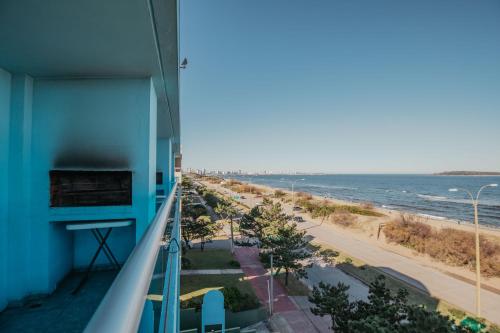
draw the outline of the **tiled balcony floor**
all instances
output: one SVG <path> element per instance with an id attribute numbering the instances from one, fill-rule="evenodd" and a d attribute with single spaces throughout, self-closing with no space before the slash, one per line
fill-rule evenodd
<path id="1" fill-rule="evenodd" d="M 40 333 L 53 332 L 63 332 L 67 333 L 78 332 L 82 332 L 113 281 L 118 271 L 113 270 L 111 271 L 100 271 L 92 272 L 87 282 L 79 291 L 76 295 L 72 295 L 71 293 L 80 280 L 82 273 L 73 273 L 64 279 L 54 293 L 46 297 L 38 298 L 28 301 L 24 306 L 8 308 L 0 313 L 0 332 L 36 332 Z"/>

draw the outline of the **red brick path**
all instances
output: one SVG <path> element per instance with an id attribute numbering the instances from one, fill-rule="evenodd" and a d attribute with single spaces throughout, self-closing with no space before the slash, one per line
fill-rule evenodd
<path id="1" fill-rule="evenodd" d="M 235 248 L 235 255 L 241 265 L 241 268 L 247 277 L 260 301 L 268 307 L 268 283 L 269 277 L 266 270 L 260 261 L 257 248 L 249 247 L 242 247 L 238 248 Z M 289 311 L 298 310 L 297 306 L 289 299 L 283 286 L 274 278 L 274 313 L 277 313 Z"/>

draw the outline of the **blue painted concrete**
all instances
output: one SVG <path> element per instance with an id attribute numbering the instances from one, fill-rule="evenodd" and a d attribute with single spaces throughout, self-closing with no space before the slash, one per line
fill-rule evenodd
<path id="1" fill-rule="evenodd" d="M 167 196 L 172 186 L 174 182 L 173 165 L 173 160 L 172 139 L 168 138 L 159 138 L 157 144 L 157 170 L 163 172 L 163 183 L 159 187 L 164 190 Z"/>
<path id="2" fill-rule="evenodd" d="M 11 82 L 10 125 L 9 178 L 9 195 L 8 202 L 9 206 L 8 225 L 8 269 L 17 273 L 8 275 L 8 298 L 13 299 L 21 298 L 28 290 L 30 272 L 29 251 L 31 235 L 30 205 L 31 179 L 31 140 L 33 79 L 26 75 L 14 75 Z"/>
<path id="3" fill-rule="evenodd" d="M 69 271 L 86 267 L 98 244 L 89 231 L 66 231 L 63 221 L 100 219 L 135 218 L 135 226 L 115 229 L 107 241 L 120 262 L 124 262 L 135 244 L 141 237 L 155 215 L 157 158 L 163 160 L 157 165 L 165 165 L 167 179 L 171 179 L 170 173 L 172 150 L 171 140 L 166 138 L 167 148 L 160 144 L 157 135 L 157 97 L 151 78 L 125 79 L 34 79 L 25 75 L 12 75 L 0 69 L 0 183 L 1 187 L 0 198 L 0 311 L 9 302 L 21 299 L 28 294 L 50 293 Z M 92 170 L 131 170 L 133 174 L 132 206 L 49 208 L 49 173 L 51 169 Z M 108 265 L 107 259 L 102 253 L 95 265 Z M 157 144 L 166 152 L 157 154 Z"/>
<path id="4" fill-rule="evenodd" d="M 7 235 L 8 203 L 8 171 L 9 142 L 10 106 L 11 84 L 11 77 L 9 73 L 0 68 L 0 310 L 6 306 L 7 302 L 7 253 L 8 248 L 7 243 L 8 238 Z"/>
<path id="5" fill-rule="evenodd" d="M 203 296 L 202 313 L 202 317 L 201 332 L 205 333 L 206 326 L 213 325 L 222 325 L 221 331 L 225 333 L 225 316 L 224 301 L 224 297 L 221 291 L 217 290 L 210 290 Z"/>
<path id="6" fill-rule="evenodd" d="M 136 239 L 140 238 L 151 217 L 150 206 L 154 204 L 153 178 L 149 164 L 151 146 L 150 131 L 157 128 L 151 125 L 151 109 L 151 83 L 149 79 L 103 79 L 101 80 L 37 80 L 34 85 L 33 126 L 33 161 L 33 197 L 38 199 L 33 204 L 34 216 L 40 216 L 41 221 L 36 232 L 42 235 L 38 241 L 41 248 L 50 249 L 49 253 L 41 256 L 39 262 L 48 266 L 50 274 L 48 279 L 41 274 L 35 280 L 46 281 L 47 285 L 37 286 L 44 290 L 52 290 L 57 282 L 71 269 L 71 245 L 66 241 L 71 234 L 55 224 L 48 225 L 48 221 L 114 218 L 136 218 Z M 133 170 L 132 196 L 133 206 L 64 208 L 49 208 L 49 193 L 48 172 L 52 169 L 92 169 Z M 82 255 L 74 254 L 76 258 L 91 257 L 95 248 L 95 241 L 78 243 L 74 250 L 81 251 Z M 105 263 L 106 258 L 103 254 L 96 264 Z M 122 243 L 122 246 L 131 248 L 133 244 Z M 110 241 L 119 242 L 114 239 L 116 234 L 112 233 Z M 83 266 L 84 262 L 76 262 L 75 266 Z"/>

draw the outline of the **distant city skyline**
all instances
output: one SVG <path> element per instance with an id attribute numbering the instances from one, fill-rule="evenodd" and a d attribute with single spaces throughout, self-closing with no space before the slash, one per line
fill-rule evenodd
<path id="1" fill-rule="evenodd" d="M 313 7 L 309 2 L 272 1 L 235 2 L 227 0 L 199 1 L 182 1 L 181 12 L 181 57 L 188 57 L 189 65 L 181 74 L 183 167 L 217 170 L 280 171 L 315 173 L 431 173 L 454 170 L 500 171 L 500 45 L 497 41 L 500 31 L 500 1 L 469 2 L 456 0 L 405 2 L 383 1 L 317 1 Z"/>

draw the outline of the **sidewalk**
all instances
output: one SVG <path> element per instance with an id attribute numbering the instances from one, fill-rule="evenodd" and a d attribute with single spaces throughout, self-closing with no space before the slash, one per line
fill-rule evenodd
<path id="1" fill-rule="evenodd" d="M 261 263 L 258 254 L 259 253 L 257 248 L 249 247 L 235 247 L 235 255 L 240 264 L 242 269 L 255 291 L 256 295 L 262 303 L 268 307 L 268 283 L 269 277 L 266 270 Z M 294 310 L 298 310 L 294 303 L 289 299 L 284 289 L 278 281 L 274 278 L 274 312 L 276 313 Z"/>
<path id="2" fill-rule="evenodd" d="M 274 278 L 274 313 L 270 320 L 272 327 L 281 333 L 330 332 L 325 325 L 317 325 L 316 320 L 320 320 L 320 317 L 306 315 L 308 308 L 303 309 L 299 308 L 293 300 L 287 295 L 286 291 L 279 281 Z M 268 284 L 269 276 L 260 261 L 257 248 L 249 247 L 235 247 L 235 255 L 241 265 L 241 268 L 252 286 L 261 303 L 269 307 L 268 296 Z"/>

